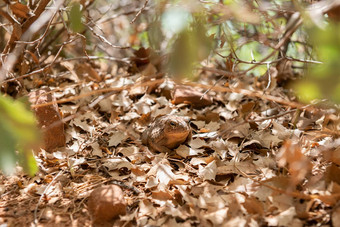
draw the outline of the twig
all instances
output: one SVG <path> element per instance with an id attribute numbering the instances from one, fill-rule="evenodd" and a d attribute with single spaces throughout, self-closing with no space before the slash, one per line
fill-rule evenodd
<path id="1" fill-rule="evenodd" d="M 5 80 L 0 83 L 1 84 L 7 83 L 13 81 L 17 81 L 15 80 L 26 78 L 39 73 L 42 73 L 47 70 L 55 64 L 56 64 L 67 61 L 87 60 L 93 60 L 104 59 L 106 60 L 120 62 L 129 65 L 130 63 L 130 59 L 128 58 L 122 58 L 122 59 L 106 56 L 82 56 L 73 58 L 59 60 L 57 61 L 53 61 L 47 65 L 39 69 L 15 78 Z M 60 53 L 60 51 L 57 52 Z"/>
<path id="2" fill-rule="evenodd" d="M 302 23 L 302 19 L 300 18 L 290 29 L 286 31 L 282 39 L 275 46 L 273 51 L 260 61 L 260 62 L 264 62 L 276 54 L 276 53 L 286 42 L 296 30 Z M 257 67 L 259 65 L 254 65 L 247 70 L 243 72 L 245 74 L 250 71 Z"/>
<path id="3" fill-rule="evenodd" d="M 15 43 L 22 44 L 34 44 L 38 42 L 39 42 L 40 44 L 43 39 L 44 38 L 46 37 L 48 30 L 49 32 L 49 27 L 50 27 L 55 16 L 57 12 L 57 10 L 53 15 L 48 24 L 46 27 L 45 31 L 44 32 L 38 39 L 31 41 L 15 41 Z"/>
<path id="4" fill-rule="evenodd" d="M 211 86 L 211 87 L 204 92 L 200 98 L 201 101 L 207 93 L 210 92 L 213 87 L 214 87 L 224 78 L 223 75 Z"/>
<path id="5" fill-rule="evenodd" d="M 0 10 L 0 15 L 6 18 L 12 25 L 15 24 L 19 24 L 19 22 L 12 17 L 10 16 L 12 15 L 10 15 L 6 12 L 1 9 Z"/>
<path id="6" fill-rule="evenodd" d="M 270 66 L 271 65 L 267 64 L 268 79 L 268 83 L 265 89 L 264 88 L 264 92 L 268 90 L 271 84 L 271 79 Z"/>
<path id="7" fill-rule="evenodd" d="M 296 109 L 293 110 L 290 110 L 279 114 L 267 117 L 259 118 L 260 119 L 249 120 L 247 119 L 248 117 L 244 120 L 240 122 L 235 125 L 230 126 L 229 128 L 225 129 L 220 132 L 215 136 L 211 138 L 217 138 L 215 137 L 221 136 L 227 132 L 239 126 L 249 123 L 261 122 L 262 121 L 271 120 L 288 114 L 296 112 Z"/>
<path id="8" fill-rule="evenodd" d="M 34 16 L 33 16 L 29 18 L 24 22 L 20 28 L 21 30 L 21 34 L 23 34 L 23 36 L 28 35 L 26 32 L 29 31 L 30 26 L 39 19 L 40 15 L 44 12 L 45 8 L 50 1 L 51 0 L 41 0 L 39 3 L 38 7 L 36 9 L 33 13 Z M 4 49 L 3 53 L 8 53 L 12 50 L 13 50 L 16 45 L 15 41 L 19 40 L 22 36 L 17 37 L 17 33 L 16 35 L 13 31 L 9 41 Z M 32 34 L 28 34 L 33 36 L 32 32 L 27 32 Z M 40 27 L 42 26 L 41 24 Z"/>
<path id="9" fill-rule="evenodd" d="M 34 212 L 34 220 L 33 222 L 36 227 L 39 221 L 37 217 L 37 211 L 39 206 L 41 202 L 43 197 L 45 196 L 47 191 L 48 191 L 51 186 L 56 180 L 64 171 L 65 170 L 61 170 L 53 179 L 47 186 L 44 191 L 41 195 L 39 199 L 35 209 Z"/>
<path id="10" fill-rule="evenodd" d="M 58 40 L 59 36 L 64 32 L 65 28 L 66 27 L 62 27 L 48 42 L 44 43 L 44 44 L 41 48 L 39 52 L 42 53 L 44 53 L 48 47 L 50 47 L 52 43 L 56 40 Z"/>
<path id="11" fill-rule="evenodd" d="M 192 82 L 185 82 L 182 84 L 188 85 L 194 87 L 199 87 L 205 89 L 210 89 L 219 92 L 224 92 L 237 93 L 242 94 L 249 97 L 256 97 L 263 100 L 266 100 L 282 104 L 283 105 L 298 109 L 315 110 L 321 111 L 321 110 L 313 106 L 300 103 L 284 99 L 280 97 L 269 95 L 263 94 L 263 92 L 257 91 L 252 91 L 244 89 L 238 88 L 233 88 L 218 86 L 211 88 L 211 85 L 200 84 Z"/>
<path id="12" fill-rule="evenodd" d="M 231 78 L 236 76 L 240 73 L 233 72 L 229 72 L 224 70 L 215 69 L 217 68 L 207 67 L 204 66 L 200 68 L 202 69 L 202 70 L 211 72 Z"/>
<path id="13" fill-rule="evenodd" d="M 104 37 L 96 33 L 92 27 L 88 26 L 87 26 L 93 34 L 94 36 L 98 37 L 101 41 L 114 48 L 123 49 L 128 49 L 132 47 L 129 46 L 118 46 L 111 43 Z"/>
<path id="14" fill-rule="evenodd" d="M 55 62 L 56 63 L 58 63 L 66 61 L 83 60 L 87 60 L 85 59 L 92 60 L 106 59 L 105 60 L 120 62 L 129 65 L 131 62 L 130 58 L 118 58 L 107 56 L 92 56 L 84 57 L 86 56 L 81 56 L 79 57 L 69 58 L 60 60 Z"/>
<path id="15" fill-rule="evenodd" d="M 12 33 L 11 37 L 4 50 L 3 53 L 7 53 L 9 50 L 14 49 L 7 57 L 2 65 L 0 69 L 0 82 L 4 80 L 9 71 L 11 71 L 13 67 L 23 50 L 25 46 L 24 44 L 15 45 L 17 44 L 13 41 L 17 41 L 19 38 L 23 41 L 29 41 L 33 35 L 40 29 L 44 26 L 46 22 L 50 20 L 54 13 L 62 4 L 64 0 L 59 0 L 55 2 L 54 8 L 43 13 L 45 7 L 49 2 L 49 0 L 42 0 L 37 8 L 34 12 L 35 16 L 31 17 L 22 25 L 21 29 L 24 34 L 20 37 L 13 37 L 16 36 Z M 39 16 L 42 14 L 41 18 Z"/>
<path id="16" fill-rule="evenodd" d="M 297 111 L 295 108 L 294 110 L 290 110 L 282 113 L 267 117 L 263 117 L 258 119 L 250 120 L 246 120 L 248 123 L 259 122 L 263 121 L 277 118 L 288 114 L 293 113 Z"/>
<path id="17" fill-rule="evenodd" d="M 340 193 L 335 193 L 328 195 L 307 194 L 295 191 L 290 191 L 275 187 L 262 182 L 260 182 L 258 181 L 257 183 L 272 190 L 280 193 L 281 194 L 285 194 L 296 198 L 303 199 L 307 200 L 318 199 L 330 205 L 334 204 L 335 203 L 339 200 L 340 196 Z"/>
<path id="18" fill-rule="evenodd" d="M 164 81 L 164 79 L 158 79 L 160 80 L 149 81 L 139 84 L 130 84 L 125 86 L 108 88 L 100 89 L 85 93 L 80 95 L 62 99 L 55 101 L 45 103 L 41 104 L 32 105 L 31 107 L 34 108 L 56 104 L 64 103 L 80 99 L 81 98 L 87 97 L 92 95 L 110 92 L 116 91 L 114 92 L 119 92 L 119 91 L 131 89 L 131 88 L 139 86 L 152 86 L 152 85 L 160 83 Z"/>
<path id="19" fill-rule="evenodd" d="M 52 66 L 52 65 L 61 52 L 62 48 L 63 50 L 64 45 L 62 45 L 59 49 L 56 55 L 52 61 L 51 63 L 44 67 L 27 74 L 26 74 L 22 76 L 11 79 L 6 80 L 1 83 L 2 84 L 6 82 L 15 81 L 19 79 L 22 79 L 28 77 L 37 73 L 41 73 L 43 72 Z M 1 77 L 0 80 L 1 82 Z"/>
<path id="20" fill-rule="evenodd" d="M 109 20 L 113 20 L 121 16 L 123 16 L 133 14 L 139 11 L 136 9 L 134 9 L 126 12 L 115 14 L 109 17 L 105 18 L 101 18 L 95 22 L 97 23 L 95 24 L 101 24 L 111 21 Z M 144 11 L 149 9 L 149 7 L 146 7 L 144 10 Z"/>
<path id="21" fill-rule="evenodd" d="M 258 65 L 264 65 L 273 64 L 279 62 L 283 60 L 287 60 L 299 62 L 305 63 L 318 64 L 323 64 L 323 62 L 314 60 L 310 60 L 300 59 L 295 58 L 286 56 L 284 57 L 279 58 L 275 60 L 269 61 L 263 61 L 259 62 L 255 61 L 247 61 L 239 59 L 235 52 L 233 50 L 233 54 L 236 59 L 239 63 L 249 64 Z M 217 52 L 214 52 L 218 55 L 223 58 L 227 58 L 229 56 L 224 56 Z M 237 72 L 240 74 L 243 72 Z"/>
<path id="22" fill-rule="evenodd" d="M 121 181 L 119 181 L 115 179 L 109 179 L 105 181 L 102 183 L 106 183 L 108 182 L 112 184 L 114 184 L 123 188 L 130 190 L 136 195 L 140 194 L 140 191 L 136 188 L 134 186 L 130 186 Z M 101 168 L 110 176 L 111 176 L 105 167 Z"/>
<path id="23" fill-rule="evenodd" d="M 146 7 L 147 4 L 149 0 L 145 0 L 145 2 L 143 6 L 137 13 L 130 23 L 131 24 L 133 24 L 141 13 L 143 12 Z"/>

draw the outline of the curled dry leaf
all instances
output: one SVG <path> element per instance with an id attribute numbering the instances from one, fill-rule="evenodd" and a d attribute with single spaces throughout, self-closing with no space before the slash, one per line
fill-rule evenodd
<path id="1" fill-rule="evenodd" d="M 217 171 L 217 168 L 216 161 L 212 161 L 212 162 L 208 164 L 208 165 L 204 167 L 200 165 L 199 168 L 199 173 L 198 173 L 200 177 L 205 180 L 215 180 L 216 175 Z"/>
<path id="2" fill-rule="evenodd" d="M 83 78 L 85 77 L 89 79 L 90 80 L 97 81 L 95 82 L 99 82 L 103 79 L 101 77 L 93 67 L 88 63 L 81 63 L 76 65 L 75 70 L 79 78 Z"/>
<path id="3" fill-rule="evenodd" d="M 312 164 L 311 164 L 309 159 L 302 153 L 301 147 L 299 144 L 295 144 L 290 141 L 286 141 L 277 157 L 278 159 L 278 165 L 281 166 L 287 166 L 288 170 L 291 175 L 291 180 L 294 185 L 302 181 L 305 177 L 311 170 L 311 168 Z"/>
<path id="4" fill-rule="evenodd" d="M 102 223 L 106 223 L 116 218 L 120 215 L 126 214 L 126 202 L 124 198 L 123 192 L 119 186 L 113 185 L 106 185 L 108 186 L 103 186 L 94 190 L 91 194 L 88 201 L 88 209 L 90 214 L 92 218 L 93 225 L 98 225 Z"/>
<path id="5" fill-rule="evenodd" d="M 65 146 L 65 140 L 64 125 L 57 104 L 42 106 L 41 107 L 33 108 L 37 117 L 40 126 L 43 130 L 44 138 L 44 149 L 49 152 L 52 152 L 55 148 Z M 42 104 L 48 103 L 57 101 L 51 92 L 50 88 L 45 88 L 36 91 L 29 94 L 29 100 L 33 105 Z"/>
<path id="6" fill-rule="evenodd" d="M 191 105 L 195 108 L 200 108 L 211 105 L 213 103 L 212 99 L 208 94 L 204 94 L 196 89 L 193 88 L 188 86 L 176 86 L 174 91 L 172 95 L 173 99 L 172 103 L 176 104 L 187 103 Z"/>

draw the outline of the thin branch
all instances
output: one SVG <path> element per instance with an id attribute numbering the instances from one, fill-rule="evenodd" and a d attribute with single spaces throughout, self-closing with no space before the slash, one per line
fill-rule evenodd
<path id="1" fill-rule="evenodd" d="M 123 49 L 129 49 L 132 47 L 128 46 L 118 46 L 111 43 L 104 37 L 96 33 L 92 27 L 88 26 L 86 27 L 89 28 L 94 35 L 94 36 L 98 37 L 101 41 L 114 48 Z"/>
<path id="2" fill-rule="evenodd" d="M 124 16 L 133 14 L 139 11 L 136 9 L 134 9 L 126 12 L 115 14 L 111 16 L 106 18 L 102 18 L 97 21 L 96 20 L 96 24 L 102 24 L 108 22 L 117 18 L 121 16 Z M 149 7 L 146 7 L 144 10 L 144 11 L 149 9 Z"/>
<path id="3" fill-rule="evenodd" d="M 143 7 L 139 10 L 133 19 L 130 23 L 131 24 L 133 24 L 139 16 L 145 9 L 149 1 L 150 0 L 145 0 Z"/>
<path id="4" fill-rule="evenodd" d="M 221 131 L 215 136 L 212 138 L 215 138 L 219 136 L 221 136 L 225 134 L 231 130 L 242 125 L 249 123 L 261 122 L 263 121 L 275 119 L 282 116 L 293 113 L 297 111 L 298 110 L 294 109 L 279 114 L 267 117 L 259 118 L 260 119 L 248 120 L 247 118 L 244 120 L 240 122 L 235 125 L 233 125 L 228 128 Z"/>
<path id="5" fill-rule="evenodd" d="M 76 57 L 72 58 L 64 59 L 57 61 L 54 63 L 59 63 L 64 61 L 68 61 L 85 60 L 87 59 L 92 60 L 96 60 L 103 59 L 107 60 L 112 61 L 123 63 L 129 65 L 131 62 L 130 58 L 118 58 L 107 56 L 79 56 L 81 57 Z"/>
<path id="6" fill-rule="evenodd" d="M 164 79 L 158 79 L 160 80 L 149 81 L 138 84 L 131 84 L 119 87 L 115 87 L 100 89 L 85 93 L 80 95 L 62 99 L 55 101 L 40 104 L 32 105 L 31 106 L 32 108 L 36 108 L 40 107 L 47 106 L 55 104 L 59 104 L 68 102 L 81 99 L 82 98 L 98 94 L 106 93 L 111 92 L 117 92 L 125 90 L 128 90 L 135 87 L 145 86 L 145 87 L 160 83 L 164 81 Z"/>
<path id="7" fill-rule="evenodd" d="M 43 13 L 44 10 L 49 1 L 47 0 L 42 0 L 37 8 L 34 13 L 35 15 L 26 21 L 21 28 L 23 35 L 19 37 L 15 37 L 14 31 L 12 34 L 10 40 L 7 44 L 3 53 L 6 53 L 13 48 L 13 50 L 7 57 L 4 61 L 0 70 L 0 82 L 4 80 L 9 71 L 11 71 L 14 65 L 21 54 L 23 49 L 25 48 L 25 44 L 20 44 L 16 45 L 15 40 L 16 42 L 19 38 L 25 41 L 30 40 L 33 35 L 38 31 L 51 19 L 54 14 L 63 3 L 64 0 L 59 0 L 55 2 L 54 8 L 48 10 Z M 30 19 L 34 17 L 36 19 Z"/>
<path id="8" fill-rule="evenodd" d="M 277 44 L 274 48 L 275 50 L 273 51 L 260 61 L 260 62 L 264 62 L 276 54 L 277 51 L 288 41 L 291 36 L 297 29 L 302 23 L 302 19 L 300 17 L 299 19 L 290 29 L 286 31 L 282 39 Z M 247 74 L 245 73 L 249 72 L 258 66 L 259 65 L 254 65 L 247 70 L 242 73 Z"/>
<path id="9" fill-rule="evenodd" d="M 215 68 L 203 66 L 204 67 L 200 67 L 201 70 L 202 68 L 202 70 L 214 73 L 225 76 L 225 77 L 232 78 L 238 75 L 240 73 L 234 72 L 229 72 L 224 70 L 220 70 Z"/>
<path id="10" fill-rule="evenodd" d="M 13 18 L 6 12 L 4 11 L 0 8 L 0 15 L 4 17 L 12 24 L 19 24 L 18 21 L 17 21 Z"/>
<path id="11" fill-rule="evenodd" d="M 57 12 L 58 11 L 56 11 L 49 22 L 44 32 L 38 39 L 31 41 L 15 41 L 16 43 L 23 44 L 34 44 L 38 42 L 41 43 L 42 40 L 46 37 L 47 33 L 48 32 L 54 18 Z"/>
<path id="12" fill-rule="evenodd" d="M 48 191 L 51 186 L 62 173 L 66 171 L 62 170 L 53 178 L 53 179 L 47 186 L 44 191 L 41 195 L 35 208 L 34 213 L 34 224 L 36 227 L 39 221 L 38 217 L 37 216 L 37 211 L 40 204 L 44 196 L 46 196 L 47 191 Z"/>
<path id="13" fill-rule="evenodd" d="M 33 13 L 34 16 L 28 18 L 28 20 L 23 23 L 22 28 L 23 33 L 25 33 L 29 28 L 40 16 L 45 10 L 46 6 L 49 4 L 50 0 L 41 0 L 39 3 L 38 7 L 36 9 Z"/>

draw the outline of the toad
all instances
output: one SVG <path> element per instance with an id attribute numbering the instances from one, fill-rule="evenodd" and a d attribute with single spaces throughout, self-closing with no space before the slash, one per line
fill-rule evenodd
<path id="1" fill-rule="evenodd" d="M 144 131 L 142 137 L 142 143 L 148 146 L 150 150 L 162 152 L 166 153 L 166 152 L 170 153 L 172 149 L 177 148 L 181 144 L 190 141 L 191 137 L 191 130 L 187 118 L 173 115 L 165 115 L 156 118 L 154 122 L 149 126 L 149 128 Z"/>

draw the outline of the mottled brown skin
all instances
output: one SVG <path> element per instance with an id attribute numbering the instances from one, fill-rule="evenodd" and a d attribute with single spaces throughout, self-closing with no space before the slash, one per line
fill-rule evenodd
<path id="1" fill-rule="evenodd" d="M 148 129 L 145 130 L 142 136 L 142 143 L 148 146 L 150 150 L 162 152 L 166 153 L 170 153 L 172 149 L 177 148 L 179 145 L 189 141 L 191 138 L 191 130 L 187 119 L 183 117 L 172 115 L 165 115 L 156 118 L 154 122 L 150 125 Z"/>

